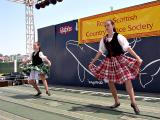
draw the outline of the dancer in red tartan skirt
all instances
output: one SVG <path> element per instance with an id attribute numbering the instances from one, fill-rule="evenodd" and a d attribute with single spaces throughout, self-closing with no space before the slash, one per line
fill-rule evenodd
<path id="1" fill-rule="evenodd" d="M 119 99 L 117 95 L 117 91 L 114 83 L 121 84 L 125 83 L 126 87 L 126 89 L 130 97 L 131 101 L 131 106 L 134 110 L 136 114 L 139 114 L 140 112 L 137 105 L 136 104 L 134 92 L 132 85 L 131 80 L 135 79 L 139 72 L 140 66 L 142 62 L 142 60 L 133 50 L 129 45 L 129 44 L 126 38 L 122 35 L 117 33 L 115 27 L 114 22 L 111 20 L 107 20 L 105 24 L 106 31 L 109 33 L 104 37 L 101 40 L 99 46 L 99 51 L 91 62 L 89 66 L 90 71 L 94 74 L 97 79 L 101 80 L 108 81 L 108 83 L 110 90 L 111 91 L 115 101 L 114 105 L 110 106 L 110 108 L 116 108 L 120 106 L 120 104 Z M 107 57 L 102 61 L 102 62 L 99 66 L 95 66 L 94 64 L 103 53 L 105 53 L 106 49 L 108 53 Z M 130 53 L 135 59 L 124 55 L 124 51 L 126 51 Z"/>

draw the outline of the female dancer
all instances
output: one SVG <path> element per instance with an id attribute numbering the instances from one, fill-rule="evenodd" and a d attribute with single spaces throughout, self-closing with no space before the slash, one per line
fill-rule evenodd
<path id="1" fill-rule="evenodd" d="M 134 92 L 131 81 L 132 80 L 138 75 L 141 63 L 142 63 L 142 59 L 137 55 L 129 45 L 129 44 L 126 38 L 122 35 L 117 33 L 115 27 L 114 22 L 111 20 L 107 20 L 105 24 L 106 31 L 109 33 L 101 39 L 99 46 L 99 51 L 91 62 L 89 66 L 90 71 L 94 74 L 96 78 L 101 80 L 108 81 L 108 84 L 111 92 L 114 98 L 115 102 L 115 104 L 109 107 L 111 108 L 115 108 L 119 106 L 120 106 L 120 104 L 119 99 L 117 95 L 117 91 L 115 85 L 115 83 L 121 84 L 125 83 L 126 89 L 130 97 L 131 101 L 131 106 L 134 110 L 136 114 L 139 114 L 140 112 L 137 105 L 136 104 Z M 107 49 L 108 54 L 107 56 L 99 66 L 95 66 L 94 64 L 97 60 Z M 124 51 L 126 51 L 130 53 L 131 55 L 135 57 L 135 59 L 124 55 Z"/>
<path id="2" fill-rule="evenodd" d="M 29 69 L 31 70 L 29 78 L 29 84 L 30 84 L 37 90 L 37 94 L 34 96 L 40 96 L 42 93 L 39 88 L 37 84 L 38 82 L 38 80 L 42 80 L 43 83 L 45 87 L 46 93 L 49 97 L 51 95 L 48 89 L 48 85 L 46 79 L 48 77 L 47 75 L 49 71 L 47 70 L 50 70 L 46 68 L 48 67 L 44 64 L 47 63 L 50 68 L 51 64 L 50 60 L 48 60 L 46 56 L 44 56 L 42 51 L 40 50 L 40 46 L 39 42 L 35 42 L 33 46 L 34 51 L 31 56 L 29 60 L 28 60 L 23 63 L 27 63 L 31 61 L 32 61 L 32 63 Z"/>

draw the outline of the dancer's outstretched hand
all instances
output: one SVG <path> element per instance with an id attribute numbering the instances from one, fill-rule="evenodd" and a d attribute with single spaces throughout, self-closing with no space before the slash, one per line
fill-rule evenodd
<path id="1" fill-rule="evenodd" d="M 138 56 L 137 60 L 139 64 L 142 64 L 143 60 L 139 57 Z"/>
<path id="2" fill-rule="evenodd" d="M 91 62 L 88 67 L 89 67 L 90 70 L 94 64 Z"/>
<path id="3" fill-rule="evenodd" d="M 51 62 L 50 63 L 49 61 L 48 66 L 51 67 Z"/>

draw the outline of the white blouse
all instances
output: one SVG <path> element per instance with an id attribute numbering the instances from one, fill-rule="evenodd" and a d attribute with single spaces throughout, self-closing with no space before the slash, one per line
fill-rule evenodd
<path id="1" fill-rule="evenodd" d="M 118 34 L 117 38 L 119 43 L 123 49 L 124 51 L 128 51 L 127 50 L 130 46 L 128 41 L 127 40 L 123 35 L 119 34 Z M 99 44 L 99 50 L 102 54 L 106 52 L 106 48 L 104 42 L 103 43 L 103 38 L 102 38 Z M 110 42 L 112 39 L 113 38 L 106 38 L 106 41 Z"/>

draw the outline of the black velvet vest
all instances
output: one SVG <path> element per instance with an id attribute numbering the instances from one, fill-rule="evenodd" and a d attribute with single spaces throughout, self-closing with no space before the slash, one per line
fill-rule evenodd
<path id="1" fill-rule="evenodd" d="M 108 52 L 107 58 L 108 57 L 113 57 L 118 56 L 122 54 L 124 54 L 124 52 L 121 46 L 118 41 L 118 40 L 117 36 L 118 38 L 118 33 L 114 33 L 112 40 L 110 42 L 106 41 L 107 36 L 105 37 L 104 37 L 103 41 Z"/>
<path id="2" fill-rule="evenodd" d="M 39 57 L 39 52 L 41 51 L 39 51 L 34 55 L 35 52 L 33 52 L 32 57 L 32 65 L 35 66 L 39 65 L 43 63 L 42 59 Z"/>

